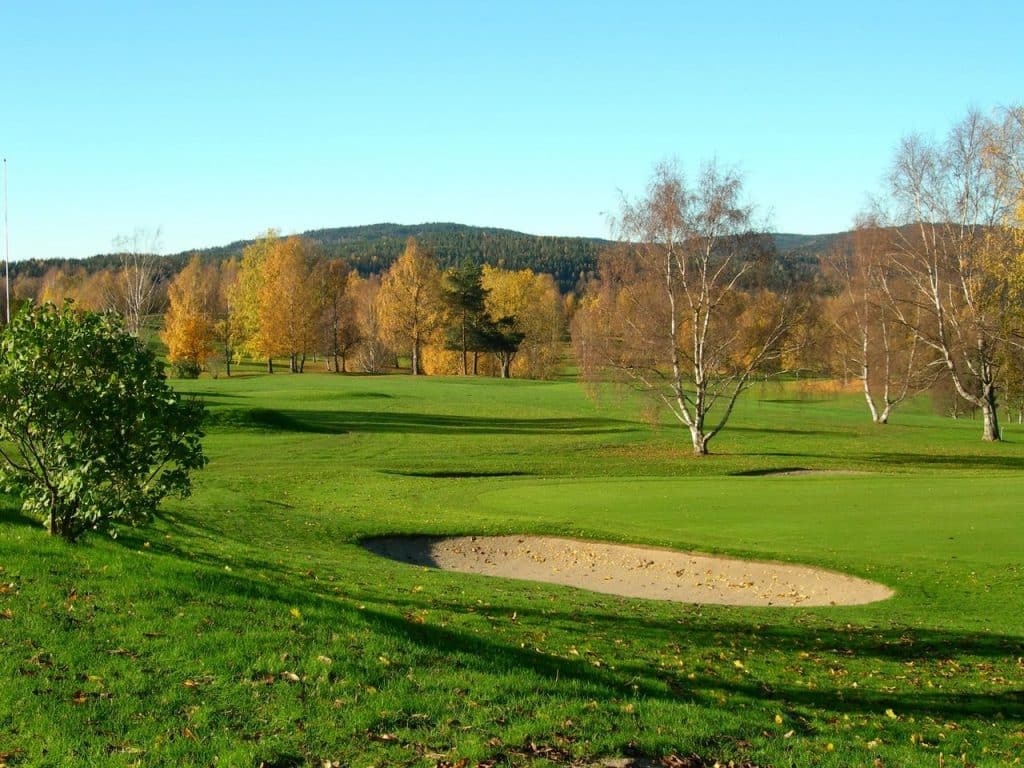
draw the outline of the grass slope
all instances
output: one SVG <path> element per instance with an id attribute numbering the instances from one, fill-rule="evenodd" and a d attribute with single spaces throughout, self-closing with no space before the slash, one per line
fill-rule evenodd
<path id="1" fill-rule="evenodd" d="M 684 433 L 636 421 L 634 404 L 609 398 L 596 407 L 575 384 L 394 377 L 335 377 L 307 374 L 182 383 L 209 403 L 208 468 L 198 478 L 194 498 L 168 504 L 160 521 L 112 540 L 97 536 L 74 548 L 48 538 L 9 501 L 0 515 L 0 763 L 11 765 L 393 765 L 566 763 L 626 755 L 689 755 L 778 766 L 928 765 L 1011 765 L 1024 748 L 1024 615 L 1019 600 L 1024 544 L 1019 508 L 1024 450 L 1014 428 L 1007 443 L 983 446 L 978 423 L 948 421 L 919 410 L 899 413 L 891 427 L 874 428 L 857 400 L 801 397 L 795 386 L 767 386 L 751 393 L 705 460 L 690 459 Z M 619 598 L 552 586 L 417 569 L 376 558 L 357 545 L 362 536 L 387 533 L 506 533 L 526 531 L 683 547 L 825 565 L 886 582 L 898 591 L 891 601 L 856 608 L 762 609 L 683 605 Z M 863 475 L 775 477 L 766 471 L 797 468 L 856 468 Z"/>

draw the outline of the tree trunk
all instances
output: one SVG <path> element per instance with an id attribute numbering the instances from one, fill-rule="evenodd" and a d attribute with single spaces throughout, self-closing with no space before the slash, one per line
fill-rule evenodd
<path id="1" fill-rule="evenodd" d="M 693 456 L 704 456 L 708 455 L 708 449 L 707 445 L 709 441 L 710 437 L 704 433 L 701 427 L 697 426 L 691 426 L 690 428 L 693 447 Z"/>
<path id="2" fill-rule="evenodd" d="M 467 336 L 466 322 L 463 318 L 461 337 L 462 369 L 462 375 L 465 377 L 468 373 Z"/>
<path id="3" fill-rule="evenodd" d="M 500 375 L 502 379 L 506 379 L 510 378 L 510 366 L 512 362 L 510 358 L 502 358 L 501 361 L 501 373 Z"/>
<path id="4" fill-rule="evenodd" d="M 419 344 L 418 341 L 413 343 L 411 363 L 411 372 L 413 376 L 419 375 Z"/>
<path id="5" fill-rule="evenodd" d="M 273 358 L 268 356 L 267 363 L 267 371 L 270 375 L 274 373 Z"/>
<path id="6" fill-rule="evenodd" d="M 75 510 L 73 505 L 62 504 L 51 500 L 49 517 L 47 521 L 47 529 L 50 536 L 58 536 L 70 542 L 76 541 L 81 533 L 81 529 L 74 525 L 74 516 Z"/>
<path id="7" fill-rule="evenodd" d="M 984 393 L 981 401 L 981 405 L 983 417 L 983 440 L 992 442 L 1001 440 L 1001 435 L 998 420 L 998 416 L 996 406 L 996 398 L 995 387 L 990 384 L 986 384 L 984 389 Z"/>

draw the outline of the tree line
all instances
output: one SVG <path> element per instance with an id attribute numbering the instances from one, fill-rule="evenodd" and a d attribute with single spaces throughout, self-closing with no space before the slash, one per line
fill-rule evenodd
<path id="1" fill-rule="evenodd" d="M 1024 107 L 1015 106 L 989 117 L 972 111 L 941 140 L 907 136 L 894 157 L 886 186 L 849 236 L 835 239 L 817 274 L 772 284 L 770 246 L 753 224 L 753 210 L 742 198 L 742 178 L 715 164 L 706 165 L 692 182 L 676 166 L 659 165 L 643 198 L 624 202 L 617 223 L 619 243 L 599 257 L 597 276 L 587 285 L 573 319 L 572 340 L 583 374 L 596 382 L 612 376 L 649 394 L 689 430 L 695 455 L 707 454 L 709 441 L 724 428 L 741 393 L 759 376 L 796 368 L 859 382 L 872 420 L 883 425 L 902 402 L 926 389 L 954 404 L 953 413 L 965 406 L 981 413 L 985 441 L 1001 440 L 998 400 L 1024 407 Z"/>
<path id="2" fill-rule="evenodd" d="M 196 375 L 204 368 L 230 375 L 232 363 L 242 356 L 265 361 L 271 373 L 277 360 L 287 360 L 288 370 L 301 374 L 311 359 L 324 362 L 329 370 L 378 372 L 397 367 L 400 358 L 408 360 L 411 373 L 454 373 L 547 378 L 556 374 L 564 328 L 561 295 L 551 277 L 526 270 L 512 271 L 469 263 L 442 272 L 432 254 L 410 237 L 400 258 L 383 275 L 364 278 L 344 260 L 326 257 L 317 242 L 298 236 L 283 238 L 272 232 L 246 247 L 241 258 L 205 264 L 197 254 L 168 285 L 163 337 L 168 347 L 168 359 L 184 374 Z"/>
<path id="3" fill-rule="evenodd" d="M 1016 105 L 987 116 L 972 111 L 940 141 L 910 135 L 895 153 L 886 188 L 860 216 L 852 233 L 827 237 L 827 251 L 818 258 L 805 251 L 782 259 L 776 247 L 781 238 L 756 227 L 753 207 L 744 199 L 742 176 L 718 164 L 708 164 L 691 180 L 673 164 L 658 165 L 644 197 L 622 201 L 613 240 L 603 244 L 591 271 L 564 297 L 554 274 L 500 267 L 469 257 L 447 264 L 417 238 L 409 238 L 386 270 L 368 276 L 315 238 L 268 235 L 245 246 L 239 258 L 192 259 L 175 276 L 134 242 L 105 270 L 52 267 L 15 285 L 15 295 L 29 287 L 42 302 L 73 296 L 83 308 L 116 308 L 125 316 L 128 329 L 136 332 L 146 316 L 164 307 L 164 340 L 181 373 L 226 372 L 242 355 L 301 372 L 312 358 L 334 370 L 384 371 L 406 362 L 413 373 L 547 377 L 557 374 L 567 329 L 582 376 L 594 382 L 618 379 L 648 394 L 689 431 L 695 454 L 705 454 L 712 439 L 725 427 L 740 396 L 757 378 L 797 370 L 857 384 L 873 422 L 886 424 L 900 405 L 926 389 L 955 416 L 968 409 L 982 414 L 984 440 L 1000 440 L 999 405 L 1024 410 L 1024 108 Z M 467 228 L 439 224 L 443 236 L 461 238 Z"/>

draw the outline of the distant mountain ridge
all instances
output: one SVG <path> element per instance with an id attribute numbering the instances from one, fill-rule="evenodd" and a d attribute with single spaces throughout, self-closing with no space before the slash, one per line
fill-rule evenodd
<path id="1" fill-rule="evenodd" d="M 574 289 L 595 272 L 599 253 L 612 244 L 611 240 L 585 237 L 535 235 L 502 228 L 473 226 L 449 222 L 430 222 L 414 225 L 391 223 L 316 229 L 300 234 L 319 243 L 329 257 L 345 258 L 363 275 L 385 270 L 401 253 L 408 238 L 413 236 L 425 248 L 431 251 L 442 268 L 453 266 L 467 259 L 508 269 L 531 269 L 536 272 L 552 274 L 563 291 Z M 775 233 L 773 237 L 784 271 L 816 271 L 818 256 L 827 251 L 834 241 L 846 233 L 811 235 Z M 212 261 L 239 256 L 254 239 L 236 241 L 220 246 L 187 250 L 165 257 L 167 274 L 175 273 L 194 253 Z M 12 271 L 39 276 L 51 266 L 73 264 L 66 260 L 29 260 L 12 264 Z M 101 254 L 76 262 L 91 270 L 118 265 L 113 254 Z"/>

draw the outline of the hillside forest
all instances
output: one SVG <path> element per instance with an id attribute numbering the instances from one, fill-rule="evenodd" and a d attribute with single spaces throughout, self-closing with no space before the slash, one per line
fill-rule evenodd
<path id="1" fill-rule="evenodd" d="M 260 360 L 269 371 L 383 372 L 403 368 L 414 374 L 555 378 L 571 363 L 587 381 L 617 380 L 648 393 L 656 407 L 689 429 L 697 455 L 726 424 L 736 400 L 753 381 L 784 372 L 862 391 L 866 417 L 884 425 L 910 396 L 929 391 L 937 407 L 953 416 L 979 414 L 984 440 L 1000 439 L 1000 415 L 1021 420 L 1024 400 L 1024 108 L 1016 106 L 988 116 L 971 112 L 940 139 L 905 137 L 894 156 L 886 188 L 849 232 L 810 239 L 760 232 L 738 173 L 711 163 L 689 177 L 673 164 L 658 165 L 643 196 L 622 201 L 612 240 L 548 238 L 452 225 L 362 227 L 285 237 L 271 230 L 257 240 L 194 253 L 159 257 L 136 235 L 117 253 L 80 262 L 23 262 L 13 266 L 12 302 L 73 302 L 81 309 L 118 311 L 133 334 L 157 326 L 178 376 L 230 376 L 239 359 Z"/>

